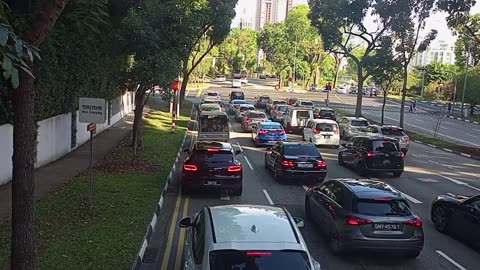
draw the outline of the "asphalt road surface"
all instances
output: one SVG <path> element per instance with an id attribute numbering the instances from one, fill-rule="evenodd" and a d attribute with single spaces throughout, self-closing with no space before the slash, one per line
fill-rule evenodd
<path id="1" fill-rule="evenodd" d="M 438 233 L 430 220 L 430 203 L 436 196 L 447 193 L 471 195 L 480 193 L 480 161 L 470 159 L 431 148 L 413 142 L 406 158 L 405 172 L 398 178 L 381 174 L 371 177 L 390 184 L 402 192 L 409 201 L 415 213 L 424 221 L 425 246 L 420 256 L 410 261 L 403 257 L 378 255 L 378 254 L 336 257 L 331 254 L 325 242 L 315 225 L 306 220 L 305 228 L 301 229 L 311 254 L 321 265 L 323 269 L 430 269 L 480 269 L 480 253 L 451 237 Z M 306 186 L 301 183 L 281 184 L 274 181 L 272 173 L 264 168 L 264 148 L 256 148 L 251 139 L 251 135 L 242 131 L 238 122 L 231 118 L 232 131 L 231 142 L 237 148 L 241 148 L 244 152 L 240 157 L 243 167 L 243 193 L 241 197 L 217 193 L 183 196 L 179 194 L 178 186 L 170 191 L 165 200 L 165 209 L 171 209 L 162 215 L 153 238 L 153 243 L 148 252 L 144 269 L 183 269 L 182 255 L 185 232 L 178 227 L 178 223 L 181 218 L 199 211 L 205 205 L 211 206 L 229 204 L 256 204 L 285 206 L 293 216 L 304 218 L 304 199 Z M 360 178 L 356 173 L 337 164 L 337 149 L 319 148 L 328 165 L 327 179 L 338 178 Z M 250 87 L 246 92 L 246 96 L 250 101 L 253 96 L 263 92 Z M 198 92 L 190 92 L 188 98 L 198 102 Z M 301 136 L 289 134 L 288 140 L 301 140 Z M 231 89 L 227 88 L 220 91 L 225 98 Z M 299 95 L 296 93 L 281 93 L 280 96 Z M 180 180 L 178 172 L 175 177 L 178 185 Z M 182 167 L 180 163 L 176 172 Z"/>

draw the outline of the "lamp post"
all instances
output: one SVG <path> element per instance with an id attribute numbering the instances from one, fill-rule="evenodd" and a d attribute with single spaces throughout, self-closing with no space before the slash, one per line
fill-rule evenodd
<path id="1" fill-rule="evenodd" d="M 466 55 L 465 71 L 464 84 L 462 94 L 462 98 L 461 103 L 462 101 L 461 108 L 461 117 L 464 118 L 464 103 L 466 88 L 467 87 L 468 71 L 469 64 L 471 49 L 471 42 L 469 42 L 468 46 L 467 57 Z"/>
<path id="2" fill-rule="evenodd" d="M 294 52 L 294 62 L 292 81 L 292 92 L 294 89 L 296 78 L 296 62 L 297 46 L 297 35 L 295 35 Z"/>
<path id="3" fill-rule="evenodd" d="M 452 74 L 454 78 L 454 93 L 452 99 L 452 104 L 451 111 L 453 115 L 454 113 L 454 108 L 456 99 L 457 91 L 457 77 L 455 73 L 455 72 L 448 70 L 445 72 Z M 462 112 L 463 110 L 463 100 L 462 102 Z"/>

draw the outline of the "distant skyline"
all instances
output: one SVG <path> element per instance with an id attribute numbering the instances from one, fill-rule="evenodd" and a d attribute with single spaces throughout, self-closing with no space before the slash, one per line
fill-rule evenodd
<path id="1" fill-rule="evenodd" d="M 424 35 L 432 29 L 436 29 L 438 33 L 436 41 L 441 40 L 451 43 L 455 42 L 456 38 L 448 27 L 446 21 L 446 13 L 442 12 L 433 13 L 427 20 L 425 28 L 421 34 Z M 248 21 L 251 21 L 253 25 L 255 24 L 256 6 L 258 0 L 239 0 L 235 9 L 237 14 L 232 22 L 231 27 L 234 28 L 239 26 L 240 20 L 242 18 Z M 472 9 L 471 14 L 480 13 L 480 1 L 478 1 L 476 5 Z M 308 0 L 293 0 L 294 5 L 303 4 L 308 5 Z M 367 19 L 366 26 L 367 24 L 367 28 L 374 27 L 373 19 Z M 278 1 L 282 4 L 286 3 L 286 1 Z M 280 14 L 279 17 L 285 16 L 284 14 Z M 280 8 L 283 12 L 286 8 Z"/>

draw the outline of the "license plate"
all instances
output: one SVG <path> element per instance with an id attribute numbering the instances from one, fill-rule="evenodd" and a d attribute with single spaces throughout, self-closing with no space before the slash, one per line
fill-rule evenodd
<path id="1" fill-rule="evenodd" d="M 300 168 L 313 168 L 313 164 L 309 163 L 299 163 L 296 165 Z"/>
<path id="2" fill-rule="evenodd" d="M 218 185 L 220 184 L 216 181 L 205 181 L 204 184 L 207 185 Z"/>
<path id="3" fill-rule="evenodd" d="M 326 139 L 330 139 L 331 136 L 329 135 L 324 135 L 325 140 Z"/>
<path id="4" fill-rule="evenodd" d="M 378 224 L 374 224 L 374 230 L 379 231 L 400 231 L 401 227 L 401 225 L 399 224 L 390 224 L 376 223 Z"/>

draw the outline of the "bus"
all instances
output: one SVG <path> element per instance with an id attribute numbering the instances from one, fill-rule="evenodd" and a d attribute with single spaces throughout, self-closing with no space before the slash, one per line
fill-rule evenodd
<path id="1" fill-rule="evenodd" d="M 229 125 L 229 119 L 225 111 L 203 111 L 199 113 L 198 122 L 198 135 L 197 139 L 200 141 L 221 141 L 228 142 L 230 138 Z"/>

